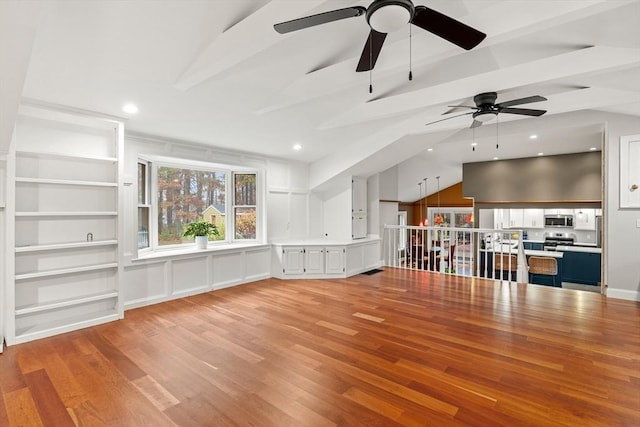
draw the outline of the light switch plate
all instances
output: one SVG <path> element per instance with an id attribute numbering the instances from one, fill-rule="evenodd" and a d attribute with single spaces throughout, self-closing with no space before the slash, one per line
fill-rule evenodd
<path id="1" fill-rule="evenodd" d="M 640 228 L 640 219 L 637 219 L 636 222 L 636 228 Z"/>

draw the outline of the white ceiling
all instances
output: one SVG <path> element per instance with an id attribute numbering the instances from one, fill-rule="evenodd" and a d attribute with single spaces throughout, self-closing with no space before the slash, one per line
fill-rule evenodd
<path id="1" fill-rule="evenodd" d="M 478 47 L 468 52 L 414 26 L 412 33 L 412 81 L 408 81 L 409 53 L 408 30 L 389 35 L 372 74 L 374 94 L 368 94 L 370 74 L 354 72 L 369 29 L 363 16 L 282 35 L 273 30 L 274 23 L 353 5 L 367 6 L 371 1 L 319 0 L 283 0 L 131 1 L 43 1 L 39 14 L 19 15 L 36 27 L 26 74 L 22 97 L 124 117 L 121 107 L 126 102 L 136 102 L 141 112 L 127 118 L 126 130 L 310 163 L 311 187 L 321 189 L 342 174 L 367 176 L 398 165 L 399 201 L 417 200 L 419 180 L 441 176 L 441 189 L 461 180 L 463 162 L 552 154 L 586 151 L 591 147 L 601 147 L 603 119 L 593 111 L 628 114 L 640 119 L 640 0 L 533 0 L 427 0 L 417 1 L 487 33 L 487 37 Z M 473 95 L 487 91 L 498 91 L 498 102 L 538 94 L 549 101 L 524 106 L 549 110 L 540 119 L 500 114 L 498 130 L 494 121 L 475 130 L 476 151 L 471 151 L 470 115 L 430 125 L 425 124 L 442 118 L 449 105 L 472 104 Z M 18 2 L 4 0 L 4 8 L 19 7 Z M 291 150 L 295 142 L 304 146 L 300 152 Z M 527 139 L 532 132 L 540 136 L 534 141 Z"/>

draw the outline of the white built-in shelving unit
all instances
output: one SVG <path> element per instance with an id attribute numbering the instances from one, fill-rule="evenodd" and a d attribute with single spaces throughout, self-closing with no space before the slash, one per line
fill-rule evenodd
<path id="1" fill-rule="evenodd" d="M 13 149 L 7 160 L 8 191 L 6 212 L 9 228 L 6 245 L 9 251 L 7 274 L 8 315 L 6 319 L 7 344 L 15 344 L 114 320 L 124 317 L 119 294 L 122 227 L 120 218 L 123 208 L 119 191 L 121 187 L 123 142 L 123 125 L 120 121 L 33 105 L 22 105 L 16 125 Z"/>

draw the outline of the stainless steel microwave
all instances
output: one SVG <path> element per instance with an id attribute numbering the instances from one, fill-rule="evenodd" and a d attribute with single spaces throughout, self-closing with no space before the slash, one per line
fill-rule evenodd
<path id="1" fill-rule="evenodd" d="M 545 227 L 555 227 L 574 228 L 574 215 L 546 215 L 544 219 L 545 221 Z"/>

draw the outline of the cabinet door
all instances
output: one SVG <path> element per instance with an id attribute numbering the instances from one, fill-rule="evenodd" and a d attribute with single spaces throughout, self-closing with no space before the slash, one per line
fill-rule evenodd
<path id="1" fill-rule="evenodd" d="M 365 238 L 367 235 L 367 216 L 363 215 L 352 216 L 352 238 L 355 239 Z"/>
<path id="2" fill-rule="evenodd" d="M 357 214 L 362 214 L 367 212 L 367 182 L 365 178 L 354 177 L 352 180 L 352 213 Z"/>
<path id="3" fill-rule="evenodd" d="M 503 209 L 494 209 L 494 229 L 498 229 L 499 230 L 503 228 Z"/>
<path id="4" fill-rule="evenodd" d="M 509 227 L 512 228 L 522 228 L 523 226 L 523 209 L 509 209 Z"/>
<path id="5" fill-rule="evenodd" d="M 304 248 L 300 247 L 287 247 L 283 249 L 282 258 L 283 256 L 283 270 L 284 274 L 304 274 Z"/>
<path id="6" fill-rule="evenodd" d="M 305 262 L 306 268 L 305 272 L 308 274 L 323 274 L 325 271 L 325 252 L 324 248 L 312 247 L 306 247 L 305 250 Z"/>
<path id="7" fill-rule="evenodd" d="M 544 228 L 544 209 L 523 209 L 523 228 Z"/>
<path id="8" fill-rule="evenodd" d="M 330 274 L 340 274 L 344 273 L 345 269 L 345 262 L 344 260 L 346 251 L 344 247 L 326 247 L 325 250 L 325 273 Z"/>
<path id="9" fill-rule="evenodd" d="M 578 230 L 595 230 L 595 209 L 576 209 L 574 213 L 574 228 Z"/>

